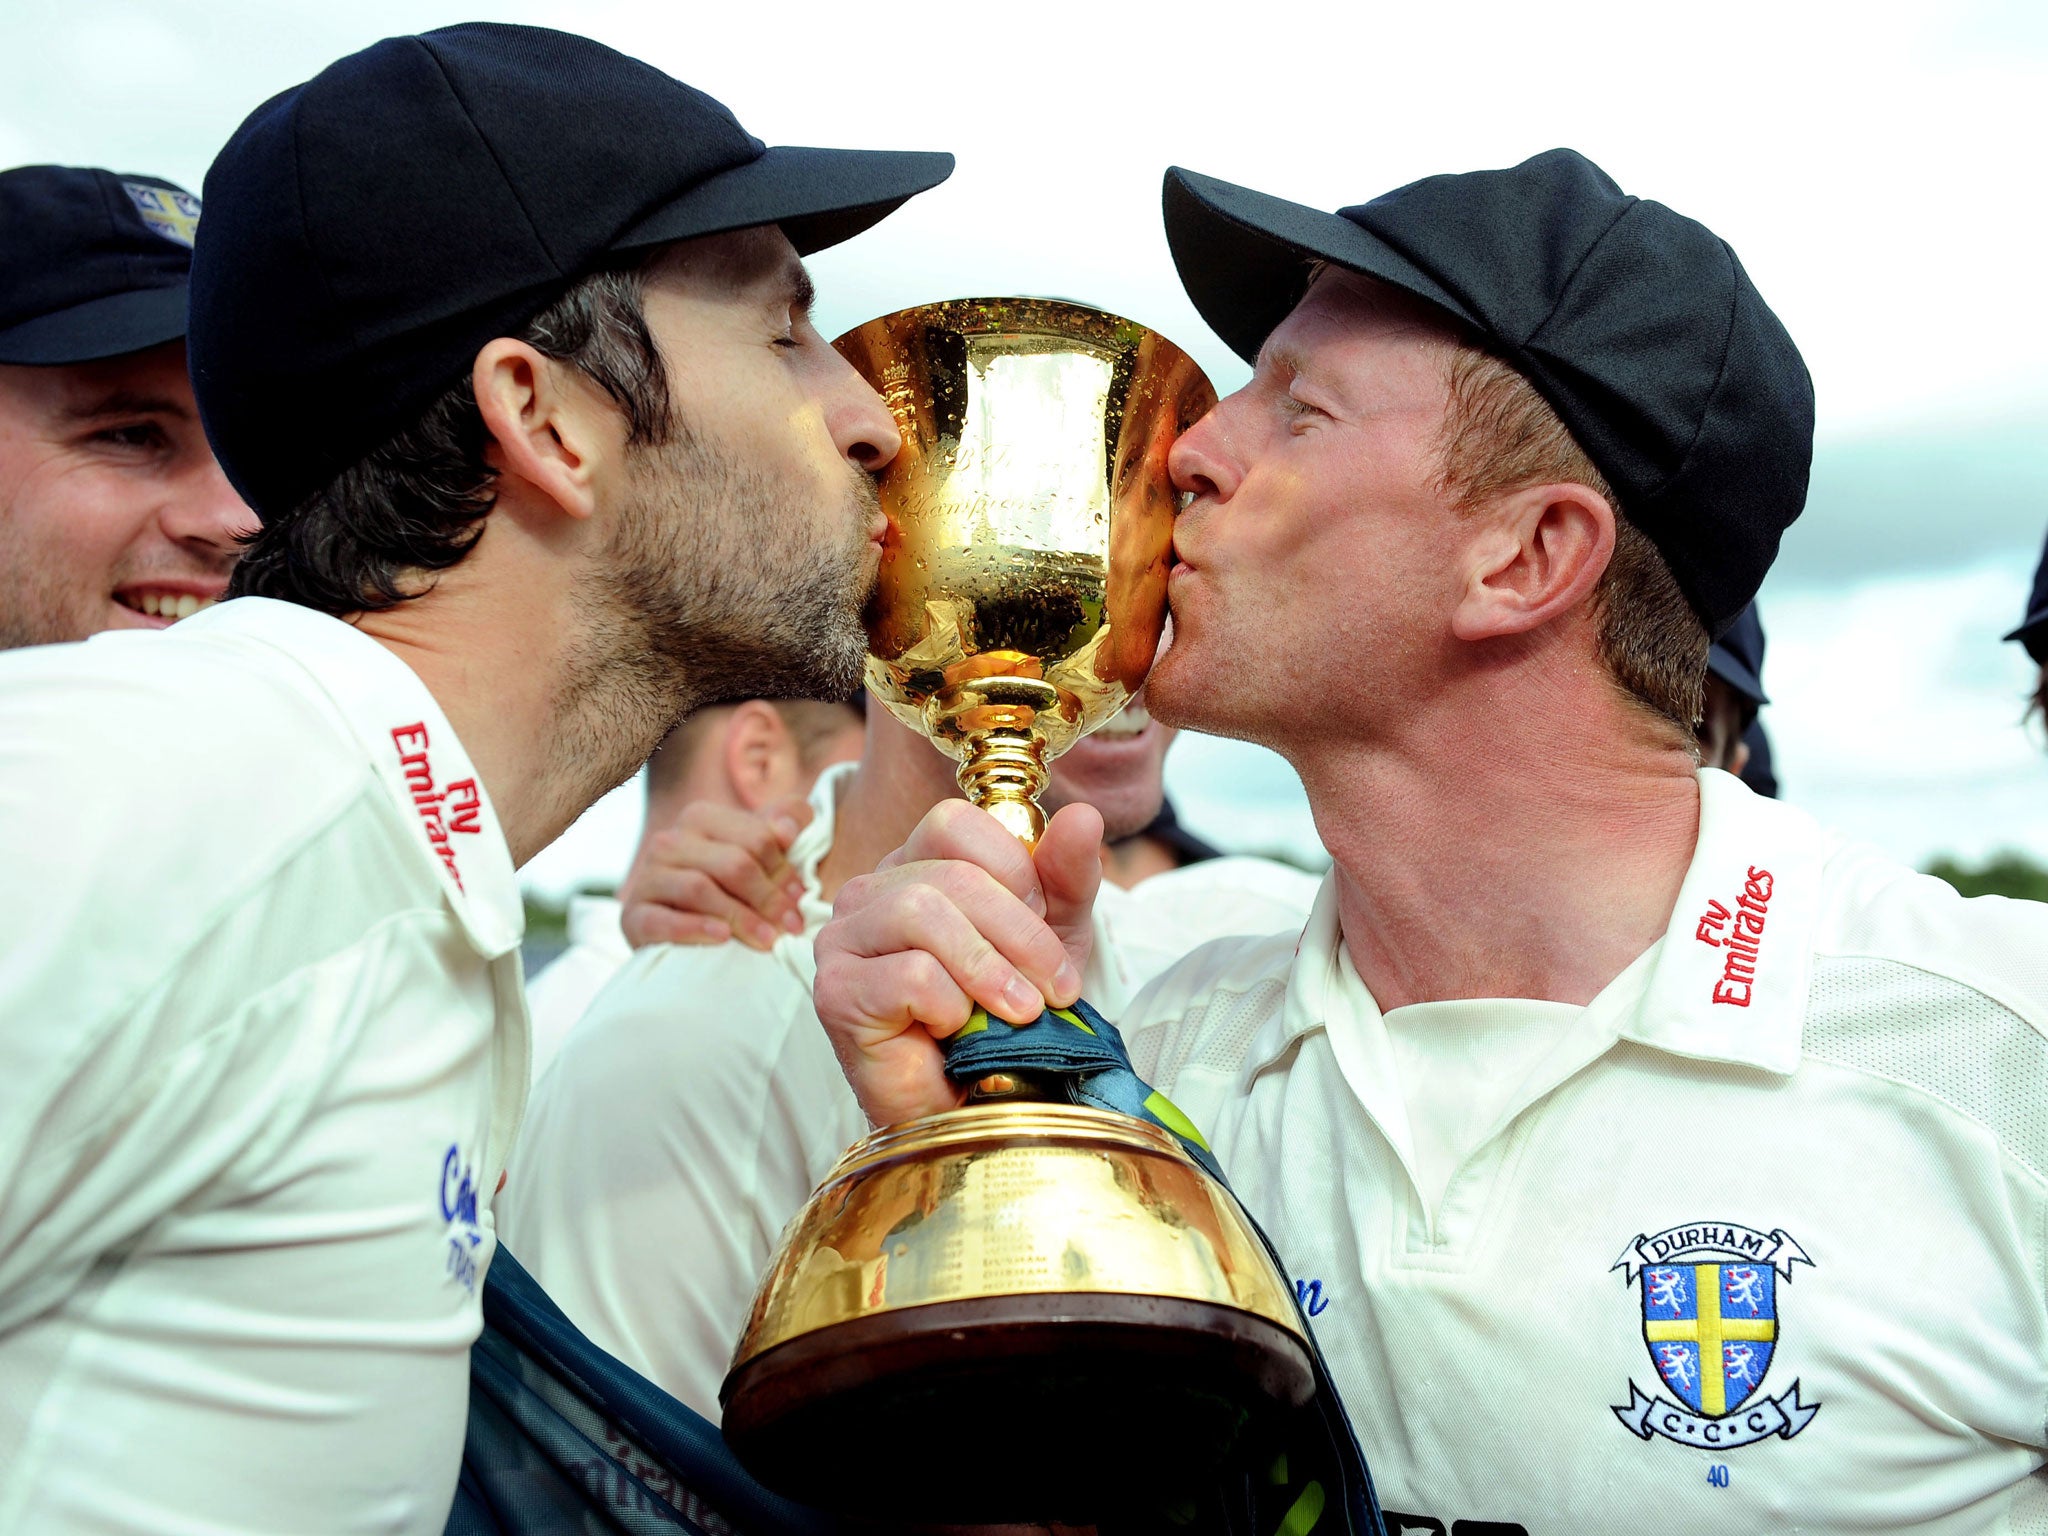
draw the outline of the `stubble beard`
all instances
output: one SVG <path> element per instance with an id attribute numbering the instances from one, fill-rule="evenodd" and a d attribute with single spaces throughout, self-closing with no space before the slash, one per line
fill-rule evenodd
<path id="1" fill-rule="evenodd" d="M 578 590 L 581 643 L 564 679 L 557 740 L 575 761 L 563 763 L 567 776 L 608 775 L 598 794 L 633 774 L 678 720 L 708 704 L 747 698 L 846 699 L 859 684 L 867 646 L 861 616 L 875 579 L 867 530 L 877 499 L 873 480 L 849 464 L 839 506 L 820 518 L 813 490 L 778 479 L 722 445 L 680 430 L 669 443 L 641 451 L 634 501 L 622 508 L 603 562 L 605 578 Z"/>

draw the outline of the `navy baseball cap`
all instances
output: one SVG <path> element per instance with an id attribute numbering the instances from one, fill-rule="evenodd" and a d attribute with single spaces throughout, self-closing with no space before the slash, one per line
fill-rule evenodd
<path id="1" fill-rule="evenodd" d="M 1165 173 L 1165 229 L 1182 282 L 1206 322 L 1247 361 L 1307 291 L 1307 263 L 1316 259 L 1382 281 L 1430 303 L 1522 373 L 1550 404 L 1615 491 L 1626 516 L 1656 544 L 1710 634 L 1721 634 L 1756 593 L 1807 493 L 1814 415 L 1812 385 L 1799 352 L 1724 240 L 1661 204 L 1626 195 L 1601 169 L 1574 151 L 1558 148 L 1509 169 L 1430 177 L 1332 214 L 1175 167 Z"/>
<path id="2" fill-rule="evenodd" d="M 191 364 L 202 420 L 226 475 L 260 516 L 274 516 L 301 502 L 406 425 L 468 372 L 481 345 L 524 325 L 582 276 L 621 255 L 750 226 L 777 223 L 803 255 L 849 238 L 952 172 L 950 154 L 766 147 L 710 96 L 588 38 L 536 27 L 475 23 L 377 42 L 259 107 L 235 133 L 206 176 L 207 222 L 192 274 Z"/>
<path id="3" fill-rule="evenodd" d="M 2037 567 L 2025 616 L 2021 624 L 2003 638 L 2020 641 L 2034 661 L 2048 667 L 2048 545 L 2044 545 L 2043 555 Z"/>
<path id="4" fill-rule="evenodd" d="M 95 169 L 37 165 L 0 171 L 0 363 L 50 366 L 86 362 L 141 351 L 185 335 L 188 281 L 200 200 L 167 179 Z"/>
<path id="5" fill-rule="evenodd" d="M 1707 663 L 1707 672 L 1723 681 L 1747 702 L 1749 714 L 1770 701 L 1764 691 L 1761 676 L 1765 645 L 1765 636 L 1754 603 L 1741 610 L 1727 630 L 1710 647 Z"/>

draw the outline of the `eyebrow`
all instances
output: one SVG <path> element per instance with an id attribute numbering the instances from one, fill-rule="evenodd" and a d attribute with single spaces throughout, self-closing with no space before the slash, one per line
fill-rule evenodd
<path id="1" fill-rule="evenodd" d="M 68 405 L 61 409 L 61 417 L 68 422 L 82 423 L 120 416 L 144 416 L 167 415 L 183 420 L 188 418 L 190 413 L 182 403 L 173 398 L 153 395 L 131 390 L 117 389 L 107 394 L 91 398 L 88 403 Z"/>
<path id="2" fill-rule="evenodd" d="M 794 313 L 808 313 L 815 303 L 816 293 L 814 282 L 800 260 L 792 259 L 785 267 L 779 279 L 780 287 L 778 297 L 785 298 Z"/>

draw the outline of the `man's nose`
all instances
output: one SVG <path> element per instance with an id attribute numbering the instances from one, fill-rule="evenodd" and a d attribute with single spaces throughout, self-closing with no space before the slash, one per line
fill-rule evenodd
<path id="1" fill-rule="evenodd" d="M 902 439 L 893 416 L 880 396 L 845 359 L 838 357 L 826 419 L 836 447 L 846 459 L 872 474 L 886 467 L 901 449 Z"/>
<path id="2" fill-rule="evenodd" d="M 1222 406 L 1213 409 L 1178 438 L 1168 454 L 1168 470 L 1175 488 L 1185 494 L 1200 498 L 1228 499 L 1242 477 L 1232 458 Z"/>
<path id="3" fill-rule="evenodd" d="M 186 547 L 199 547 L 232 557 L 240 552 L 241 539 L 257 527 L 257 519 L 230 484 L 210 452 L 184 476 L 160 512 L 159 521 L 166 537 Z"/>

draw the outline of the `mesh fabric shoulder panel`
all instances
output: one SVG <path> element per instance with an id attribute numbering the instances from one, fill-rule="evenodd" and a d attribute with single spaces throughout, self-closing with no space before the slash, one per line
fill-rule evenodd
<path id="1" fill-rule="evenodd" d="M 1804 1037 L 1804 1051 L 1818 1059 L 1879 1075 L 1921 1090 L 1990 1130 L 2006 1153 L 2048 1183 L 2048 1040 L 2023 1017 L 1966 984 L 1907 964 L 1859 957 L 1816 960 Z"/>

